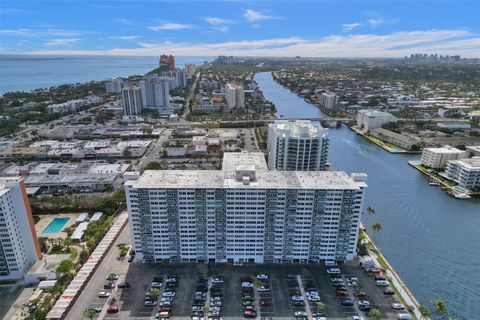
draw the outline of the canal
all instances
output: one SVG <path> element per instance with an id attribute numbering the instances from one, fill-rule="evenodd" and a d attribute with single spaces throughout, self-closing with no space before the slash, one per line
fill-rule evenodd
<path id="1" fill-rule="evenodd" d="M 383 229 L 374 236 L 374 240 L 405 283 L 419 301 L 433 311 L 430 301 L 434 299 L 441 299 L 445 301 L 450 314 L 459 316 L 463 319 L 480 319 L 480 202 L 473 200 L 459 200 L 449 196 L 438 188 L 430 186 L 422 174 L 407 164 L 408 160 L 418 159 L 419 155 L 393 155 L 372 144 L 343 125 L 337 129 L 330 129 L 329 134 L 330 141 L 329 160 L 332 170 L 342 170 L 348 172 L 364 172 L 368 174 L 368 187 L 365 199 L 365 207 L 370 206 L 376 210 L 374 214 L 365 213 L 363 220 L 369 231 L 371 224 L 379 222 Z M 318 109 L 275 82 L 269 72 L 255 74 L 255 78 L 266 98 L 276 105 L 278 115 L 282 115 L 286 118 L 316 118 L 324 116 Z"/>

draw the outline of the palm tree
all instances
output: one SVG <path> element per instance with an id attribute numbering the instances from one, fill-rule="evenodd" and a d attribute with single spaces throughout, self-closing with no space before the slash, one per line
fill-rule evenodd
<path id="1" fill-rule="evenodd" d="M 375 212 L 375 209 L 370 206 L 366 208 L 367 213 L 372 214 L 376 213 Z"/>
<path id="2" fill-rule="evenodd" d="M 427 319 L 430 315 L 430 313 L 428 309 L 423 305 L 420 305 L 419 308 L 418 307 L 420 313 L 422 317 L 423 318 Z"/>
<path id="3" fill-rule="evenodd" d="M 86 309 L 83 314 L 86 317 L 92 320 L 93 320 L 93 319 L 96 315 L 96 314 L 95 310 L 91 309 Z"/>
<path id="4" fill-rule="evenodd" d="M 369 317 L 370 317 L 374 320 L 380 320 L 382 316 L 382 315 L 379 309 L 377 308 L 373 308 L 369 313 Z"/>
<path id="5" fill-rule="evenodd" d="M 372 229 L 374 234 L 374 238 L 376 234 L 382 230 L 382 227 L 380 223 L 375 223 L 373 224 L 372 225 Z"/>
<path id="6" fill-rule="evenodd" d="M 447 311 L 447 309 L 445 305 L 445 302 L 441 299 L 436 299 L 431 302 L 434 305 L 435 309 L 435 314 L 438 315 L 445 315 Z"/>

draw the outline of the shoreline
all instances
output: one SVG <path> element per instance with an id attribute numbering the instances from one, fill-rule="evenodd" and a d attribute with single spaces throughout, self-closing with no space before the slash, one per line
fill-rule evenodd
<path id="1" fill-rule="evenodd" d="M 397 297 L 400 298 L 401 303 L 405 305 L 405 311 L 414 316 L 414 319 L 422 319 L 429 320 L 430 318 L 422 316 L 419 309 L 420 305 L 413 294 L 402 280 L 395 270 L 388 261 L 375 244 L 371 239 L 362 222 L 360 232 L 364 232 L 363 233 L 368 242 L 373 248 L 376 251 L 369 250 L 369 255 L 376 263 L 378 265 L 384 268 L 386 275 L 391 287 L 393 287 Z M 408 307 L 412 308 L 411 313 L 410 311 Z"/>

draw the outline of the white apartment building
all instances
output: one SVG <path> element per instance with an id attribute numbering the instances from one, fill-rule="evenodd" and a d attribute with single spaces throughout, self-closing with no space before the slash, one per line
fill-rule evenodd
<path id="1" fill-rule="evenodd" d="M 142 101 L 141 88 L 133 86 L 131 87 L 126 87 L 122 89 L 122 102 L 124 114 L 126 116 L 132 116 L 141 114 L 142 108 Z"/>
<path id="2" fill-rule="evenodd" d="M 336 106 L 338 102 L 338 98 L 335 94 L 329 93 L 322 93 L 319 100 L 320 104 L 327 109 L 334 109 Z"/>
<path id="3" fill-rule="evenodd" d="M 446 174 L 450 179 L 454 181 L 460 186 L 469 189 L 480 189 L 480 157 L 473 157 L 473 158 L 457 160 L 448 161 L 446 169 Z"/>
<path id="4" fill-rule="evenodd" d="M 21 279 L 30 266 L 42 257 L 36 235 L 35 228 L 24 183 L 21 178 L 0 178 L 0 280 Z"/>
<path id="5" fill-rule="evenodd" d="M 365 187 L 366 174 L 353 174 L 349 176 L 343 172 L 313 171 L 269 171 L 262 153 L 224 153 L 223 170 L 147 170 L 136 180 L 128 180 L 125 185 L 133 247 L 136 253 L 136 260 L 148 262 L 170 261 L 193 262 L 299 262 L 329 260 L 345 261 L 355 258 Z"/>
<path id="6" fill-rule="evenodd" d="M 225 96 L 228 106 L 230 109 L 237 108 L 242 108 L 245 106 L 244 99 L 245 101 L 245 96 L 244 89 L 242 85 L 236 82 L 230 82 L 226 84 L 225 89 Z"/>
<path id="7" fill-rule="evenodd" d="M 153 76 L 147 77 L 139 82 L 140 90 L 141 88 L 142 106 L 144 108 L 148 108 L 157 110 L 161 115 L 168 115 L 172 113 L 172 108 L 170 104 L 170 80 L 161 78 L 155 75 Z"/>
<path id="8" fill-rule="evenodd" d="M 119 93 L 122 89 L 124 86 L 124 82 L 122 78 L 117 78 L 107 81 L 105 84 L 106 88 L 106 92 L 107 94 L 112 93 Z"/>
<path id="9" fill-rule="evenodd" d="M 389 113 L 376 110 L 368 109 L 363 109 L 358 111 L 357 118 L 357 123 L 359 127 L 363 126 L 363 130 L 370 131 L 377 128 L 381 128 L 385 124 L 398 121 L 396 117 Z"/>
<path id="10" fill-rule="evenodd" d="M 304 171 L 315 171 L 327 169 L 328 145 L 327 129 L 323 128 L 319 122 L 313 122 L 309 120 L 299 120 L 295 121 L 281 120 L 269 125 L 268 132 L 267 146 L 268 154 L 268 165 L 271 170 Z"/>
<path id="11" fill-rule="evenodd" d="M 440 148 L 424 148 L 422 154 L 421 159 L 421 163 L 423 166 L 435 169 L 441 169 L 446 167 L 448 161 L 453 160 L 461 159 L 465 157 L 466 152 L 449 146 L 445 146 Z"/>

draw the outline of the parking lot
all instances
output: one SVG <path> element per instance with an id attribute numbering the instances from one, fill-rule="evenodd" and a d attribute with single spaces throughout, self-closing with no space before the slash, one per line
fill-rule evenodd
<path id="1" fill-rule="evenodd" d="M 316 264 L 267 264 L 235 266 L 196 264 L 131 264 L 126 274 L 120 276 L 120 281 L 125 281 L 131 284 L 129 288 L 118 288 L 114 298 L 113 305 L 119 306 L 119 312 L 114 314 L 106 314 L 104 319 L 153 319 L 158 311 L 158 306 L 144 306 L 145 293 L 155 278 L 165 279 L 170 273 L 178 276 L 176 287 L 176 296 L 172 303 L 172 309 L 171 318 L 180 319 L 190 319 L 192 314 L 192 304 L 194 300 L 196 285 L 200 279 L 209 279 L 210 289 L 212 276 L 217 276 L 223 279 L 221 286 L 222 296 L 221 314 L 223 319 L 243 318 L 245 309 L 244 302 L 245 294 L 242 289 L 242 280 L 250 278 L 255 282 L 254 299 L 246 304 L 252 304 L 250 308 L 256 310 L 256 317 L 268 317 L 278 319 L 294 319 L 295 311 L 298 319 L 312 319 L 323 315 L 318 313 L 316 302 L 308 301 L 305 295 L 304 286 L 314 287 L 325 306 L 325 316 L 329 319 L 343 319 L 359 315 L 367 319 L 368 312 L 359 311 L 358 301 L 368 299 L 372 307 L 378 308 L 381 312 L 383 319 L 395 319 L 398 312 L 392 309 L 392 303 L 397 302 L 394 296 L 386 295 L 382 292 L 383 288 L 376 285 L 373 277 L 369 277 L 360 267 L 342 266 L 342 278 L 358 278 L 358 286 L 348 288 L 348 296 L 342 297 L 336 297 L 336 289 L 331 280 L 331 275 L 327 274 L 326 267 Z M 261 273 L 267 274 L 269 278 L 267 282 L 268 292 L 258 292 L 258 281 L 255 275 Z M 293 305 L 292 296 L 296 290 L 304 298 L 305 306 L 299 305 Z M 96 297 L 91 307 L 101 307 L 105 302 L 105 298 Z M 353 302 L 353 306 L 342 306 L 340 300 L 350 298 Z M 354 291 L 361 291 L 366 294 L 366 298 L 358 298 L 353 296 Z"/>

